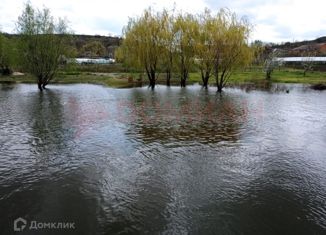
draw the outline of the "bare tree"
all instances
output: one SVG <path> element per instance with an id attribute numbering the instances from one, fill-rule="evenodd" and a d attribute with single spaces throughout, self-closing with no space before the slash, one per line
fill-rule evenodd
<path id="1" fill-rule="evenodd" d="M 304 70 L 303 72 L 303 76 L 305 77 L 308 71 L 312 71 L 314 67 L 315 63 L 314 58 L 315 56 L 316 58 L 317 52 L 312 46 L 307 46 L 307 48 L 303 51 L 301 55 L 302 57 L 302 65 Z"/>
<path id="2" fill-rule="evenodd" d="M 266 74 L 266 79 L 269 80 L 271 79 L 271 75 L 275 68 L 279 66 L 282 61 L 281 60 L 280 61 L 278 57 L 280 54 L 277 49 L 272 49 L 272 51 L 268 54 L 266 60 L 265 58 L 264 66 L 264 70 Z"/>

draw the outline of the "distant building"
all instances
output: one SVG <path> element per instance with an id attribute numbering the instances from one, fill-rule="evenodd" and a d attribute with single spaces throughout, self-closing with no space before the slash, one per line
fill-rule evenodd
<path id="1" fill-rule="evenodd" d="M 318 63 L 326 63 L 326 57 L 279 57 L 275 59 L 278 61 L 287 63 L 285 62 L 295 62 L 299 63 L 307 61 L 312 61 Z"/>
<path id="2" fill-rule="evenodd" d="M 115 59 L 109 58 L 110 59 L 102 58 L 95 59 L 89 58 L 76 58 L 74 59 L 70 59 L 69 62 L 73 62 L 79 64 L 114 64 L 116 62 Z"/>
<path id="3" fill-rule="evenodd" d="M 280 63 L 278 64 L 286 65 L 284 66 L 291 67 L 301 69 L 304 67 L 304 63 L 313 63 L 313 70 L 320 71 L 326 71 L 326 57 L 279 57 L 274 59 Z"/>

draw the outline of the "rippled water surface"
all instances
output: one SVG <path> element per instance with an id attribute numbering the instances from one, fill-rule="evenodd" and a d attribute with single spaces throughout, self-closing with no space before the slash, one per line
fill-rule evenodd
<path id="1" fill-rule="evenodd" d="M 153 91 L 146 88 L 114 89 L 91 85 L 50 86 L 49 90 L 40 93 L 34 85 L 0 85 L 0 234 L 13 234 L 13 223 L 16 218 L 21 217 L 29 221 L 52 222 L 75 222 L 75 230 L 31 230 L 26 227 L 22 234 L 326 234 L 326 92 L 316 92 L 298 85 L 289 85 L 289 94 L 280 89 L 247 92 L 239 89 L 226 89 L 222 96 L 216 94 L 215 89 L 203 90 L 198 86 L 190 86 L 185 89 L 158 87 Z"/>

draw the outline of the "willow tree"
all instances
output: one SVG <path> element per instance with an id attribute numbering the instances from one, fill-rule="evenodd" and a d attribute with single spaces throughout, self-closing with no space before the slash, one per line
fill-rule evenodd
<path id="1" fill-rule="evenodd" d="M 196 19 L 193 15 L 189 14 L 179 14 L 176 18 L 174 25 L 175 39 L 175 44 L 176 62 L 179 69 L 180 75 L 180 83 L 181 87 L 186 87 L 186 82 L 188 78 L 190 70 L 194 64 L 195 47 L 196 43 L 195 38 L 197 37 L 199 28 Z"/>
<path id="2" fill-rule="evenodd" d="M 170 87 L 170 81 L 172 77 L 173 66 L 175 53 L 175 45 L 174 38 L 175 40 L 174 23 L 174 15 L 170 15 L 167 10 L 163 10 L 162 17 L 161 16 L 162 30 L 162 37 L 163 51 L 161 55 L 161 66 L 162 70 L 166 73 L 166 85 Z"/>
<path id="3" fill-rule="evenodd" d="M 120 51 L 118 55 L 122 56 L 125 63 L 136 68 L 140 68 L 145 70 L 149 81 L 149 86 L 154 89 L 155 86 L 159 64 L 159 59 L 162 55 L 163 47 L 162 36 L 163 32 L 164 24 L 162 24 L 162 14 L 158 13 L 154 13 L 149 7 L 139 18 L 130 18 L 128 24 L 123 31 L 123 37 L 124 39 Z"/>
<path id="4" fill-rule="evenodd" d="M 214 57 L 213 61 L 213 71 L 215 78 L 218 92 L 221 92 L 227 83 L 230 77 L 234 70 L 246 66 L 251 62 L 253 55 L 252 51 L 248 44 L 248 41 L 251 27 L 249 23 L 244 19 L 238 19 L 235 13 L 233 13 L 227 10 L 221 9 L 215 17 L 212 23 L 211 31 L 213 40 L 212 39 Z"/>
<path id="5" fill-rule="evenodd" d="M 214 49 L 214 34 L 215 28 L 214 20 L 215 20 L 212 16 L 210 11 L 207 8 L 204 13 L 200 14 L 198 18 L 199 30 L 196 40 L 195 48 L 195 52 L 196 62 L 200 71 L 202 80 L 203 87 L 207 88 L 209 79 L 212 74 L 213 69 L 215 52 Z"/>
<path id="6" fill-rule="evenodd" d="M 67 33 L 67 25 L 65 20 L 61 19 L 55 20 L 51 15 L 49 9 L 45 8 L 41 10 L 35 9 L 27 2 L 21 16 L 19 16 L 17 23 L 17 31 L 21 36 L 21 57 L 25 70 L 36 76 L 38 87 L 41 92 L 55 75 L 60 65 L 60 58 L 64 55 L 66 46 L 65 41 Z"/>

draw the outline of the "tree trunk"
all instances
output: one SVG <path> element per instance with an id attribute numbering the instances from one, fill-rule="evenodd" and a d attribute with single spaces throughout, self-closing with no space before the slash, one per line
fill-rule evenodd
<path id="1" fill-rule="evenodd" d="M 182 78 L 181 79 L 180 83 L 181 87 L 186 87 L 186 79 Z"/>
<path id="2" fill-rule="evenodd" d="M 166 73 L 166 85 L 169 86 L 170 86 L 171 75 L 171 71 L 167 70 Z"/>
<path id="3" fill-rule="evenodd" d="M 150 82 L 149 87 L 152 89 L 156 88 L 155 87 L 155 79 L 150 79 L 149 82 Z"/>
<path id="4" fill-rule="evenodd" d="M 266 74 L 266 79 L 269 80 L 271 79 L 271 71 L 267 71 Z"/>
<path id="5" fill-rule="evenodd" d="M 219 83 L 217 87 L 217 92 L 221 93 L 222 92 L 222 88 L 223 88 Z"/>
<path id="6" fill-rule="evenodd" d="M 221 78 L 217 76 L 216 75 L 216 80 L 217 92 L 221 93 L 223 88 L 223 78 Z"/>
<path id="7" fill-rule="evenodd" d="M 43 89 L 46 89 L 47 84 L 48 86 L 49 80 L 48 79 L 44 79 L 42 86 Z"/>
<path id="8" fill-rule="evenodd" d="M 204 80 L 203 83 L 203 87 L 206 89 L 208 89 L 208 84 L 207 80 Z"/>
<path id="9" fill-rule="evenodd" d="M 150 86 L 153 90 L 155 87 L 156 78 L 156 74 L 155 70 L 152 69 L 148 70 L 150 69 L 146 69 L 146 72 L 148 77 L 149 83 L 149 88 Z"/>
<path id="10" fill-rule="evenodd" d="M 43 84 L 41 79 L 38 79 L 38 89 L 41 91 L 43 91 Z"/>
<path id="11" fill-rule="evenodd" d="M 46 87 L 49 83 L 50 82 L 50 78 L 47 78 L 43 79 L 43 86 L 42 84 L 43 89 L 46 89 Z"/>
<path id="12" fill-rule="evenodd" d="M 208 89 L 208 79 L 204 78 L 203 79 L 203 87 L 206 89 Z"/>
<path id="13" fill-rule="evenodd" d="M 183 68 L 182 71 L 180 83 L 181 87 L 186 87 L 186 81 L 188 77 L 188 73 L 187 69 Z"/>
<path id="14" fill-rule="evenodd" d="M 205 75 L 203 72 L 202 75 L 203 87 L 207 89 L 208 88 L 209 74 L 206 70 Z"/>

